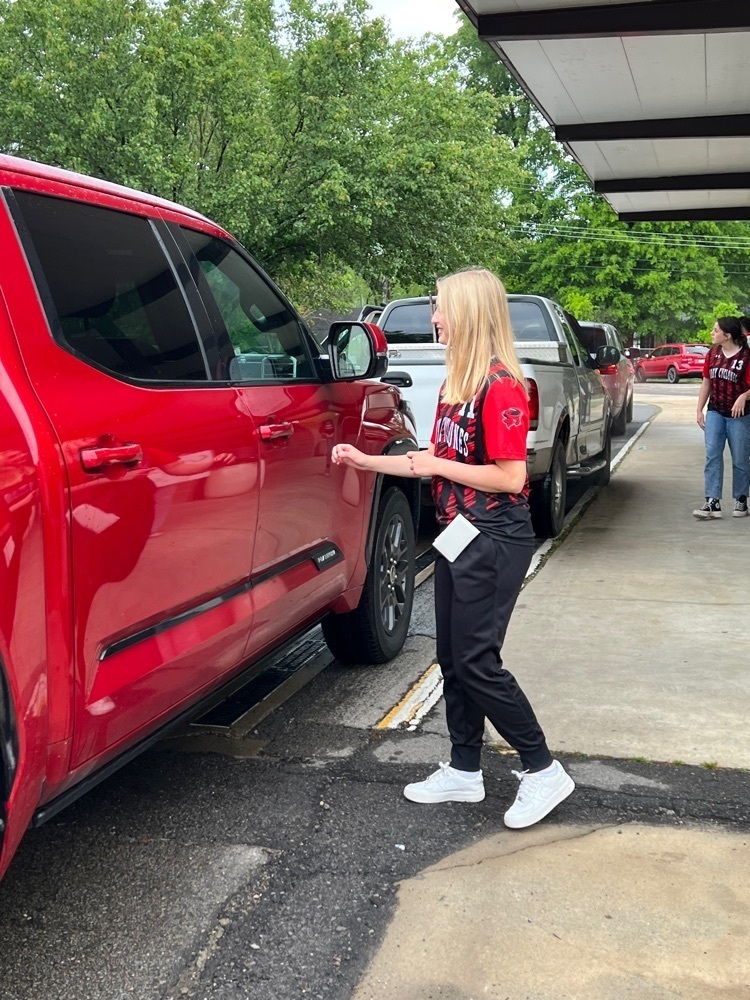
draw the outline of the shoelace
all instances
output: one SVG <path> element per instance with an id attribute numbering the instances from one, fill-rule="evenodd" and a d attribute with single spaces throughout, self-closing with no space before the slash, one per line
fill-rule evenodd
<path id="1" fill-rule="evenodd" d="M 512 770 L 512 774 L 518 779 L 520 786 L 517 795 L 519 801 L 524 801 L 524 780 L 529 774 L 529 770 L 520 771 Z M 530 785 L 527 783 L 525 787 L 527 791 Z"/>
<path id="2" fill-rule="evenodd" d="M 450 766 L 450 762 L 439 762 L 438 766 L 439 770 L 430 775 L 428 780 L 433 781 L 438 781 L 443 778 L 448 776 L 447 773 Z"/>

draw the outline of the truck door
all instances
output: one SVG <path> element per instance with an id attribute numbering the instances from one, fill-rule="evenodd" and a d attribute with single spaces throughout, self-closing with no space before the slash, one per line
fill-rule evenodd
<path id="1" fill-rule="evenodd" d="M 219 348 L 219 378 L 234 386 L 242 407 L 258 425 L 260 445 L 259 514 L 253 557 L 254 621 L 250 651 L 254 653 L 300 627 L 345 590 L 359 557 L 368 503 L 359 493 L 359 479 L 331 462 L 332 447 L 339 442 L 356 444 L 361 433 L 367 383 L 322 382 L 311 356 L 311 341 L 291 307 L 242 251 L 221 238 L 182 227 L 177 231 L 172 232 L 195 274 Z"/>
<path id="2" fill-rule="evenodd" d="M 251 569 L 258 505 L 258 437 L 236 389 L 211 383 L 204 345 L 199 339 L 179 280 L 151 218 L 109 208 L 106 196 L 97 196 L 98 206 L 16 190 L 11 206 L 48 319 L 15 331 L 32 384 L 56 432 L 68 477 L 76 681 L 72 767 L 82 764 L 169 715 L 242 660 L 251 615 L 247 583 Z"/>

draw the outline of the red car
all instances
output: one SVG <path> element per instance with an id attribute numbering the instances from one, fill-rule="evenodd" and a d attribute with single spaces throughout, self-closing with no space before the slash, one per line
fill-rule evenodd
<path id="1" fill-rule="evenodd" d="M 636 362 L 636 380 L 641 383 L 646 382 L 648 378 L 666 378 L 672 384 L 679 382 L 681 378 L 694 377 L 702 377 L 704 361 L 709 349 L 707 344 L 670 344 L 658 348 L 645 357 L 638 358 Z"/>
<path id="2" fill-rule="evenodd" d="M 398 390 L 378 380 L 387 370 L 387 344 L 379 329 L 357 322 L 333 324 L 324 357 L 294 309 L 242 247 L 225 231 L 193 211 L 139 192 L 8 156 L 0 156 L 0 540 L 3 591 L 0 613 L 0 875 L 29 824 L 38 826 L 171 728 L 244 683 L 268 655 L 321 621 L 327 642 L 339 659 L 381 663 L 398 653 L 407 634 L 414 589 L 414 534 L 419 508 L 419 480 L 392 480 L 331 463 L 333 445 L 350 441 L 371 454 L 401 453 L 418 447 Z"/>

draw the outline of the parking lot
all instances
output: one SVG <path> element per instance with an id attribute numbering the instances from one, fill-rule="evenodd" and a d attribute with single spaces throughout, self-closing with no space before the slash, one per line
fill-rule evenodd
<path id="1" fill-rule="evenodd" d="M 412 729 L 382 725 L 430 664 L 435 647 L 430 577 L 418 590 L 410 636 L 403 654 L 386 667 L 346 668 L 314 654 L 305 666 L 305 687 L 245 717 L 240 733 L 197 727 L 161 744 L 25 839 L 0 890 L 0 933 L 4 942 L 2 1000 L 79 1000 L 200 998 L 204 1000 L 277 1000 L 281 997 L 349 997 L 375 955 L 394 913 L 400 883 L 453 852 L 498 831 L 503 801 L 513 792 L 508 760 L 501 754 L 487 759 L 493 793 L 478 807 L 421 810 L 403 803 L 400 787 L 442 756 L 446 741 L 441 705 L 435 704 Z M 554 731 L 554 746 L 575 775 L 580 790 L 559 812 L 557 823 L 605 825 L 636 819 L 656 823 L 708 822 L 742 830 L 747 822 L 749 747 L 743 734 L 748 682 L 726 661 L 726 697 L 710 710 L 722 724 L 697 734 L 708 694 L 697 682 L 702 650 L 665 652 L 651 630 L 655 621 L 674 636 L 688 607 L 672 601 L 687 559 L 694 561 L 715 585 L 705 544 L 726 546 L 726 558 L 743 559 L 735 534 L 746 525 L 724 522 L 709 542 L 686 508 L 667 539 L 658 540 L 674 520 L 654 489 L 692 500 L 687 488 L 699 472 L 700 441 L 690 423 L 694 386 L 669 387 L 666 407 L 677 407 L 673 431 L 665 407 L 665 389 L 638 390 L 637 417 L 644 420 L 651 405 L 663 410 L 620 465 L 608 489 L 591 503 L 519 601 L 518 626 L 509 638 L 509 653 Z M 550 586 L 561 602 L 544 645 L 555 644 L 557 684 L 550 688 L 538 635 Z M 636 575 L 643 560 L 662 567 L 646 595 Z M 584 619 L 599 653 L 578 659 Z M 731 644 L 748 642 L 745 614 L 732 628 Z M 587 614 L 594 591 L 614 596 Z M 671 454 L 668 443 L 672 436 L 690 455 Z M 710 641 L 710 631 L 697 631 L 691 643 Z M 711 697 L 720 698 L 723 690 L 715 677 Z M 628 670 L 639 671 L 639 684 L 631 685 Z M 607 704 L 620 706 L 616 714 L 598 711 Z M 632 543 L 623 549 L 619 540 L 625 530 Z M 648 669 L 652 642 L 659 651 Z"/>

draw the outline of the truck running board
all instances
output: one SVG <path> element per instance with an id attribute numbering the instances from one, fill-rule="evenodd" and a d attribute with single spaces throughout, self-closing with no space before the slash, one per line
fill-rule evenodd
<path id="1" fill-rule="evenodd" d="M 596 456 L 589 461 L 567 469 L 567 477 L 568 481 L 575 481 L 585 479 L 602 471 L 608 462 L 607 456 Z"/>

